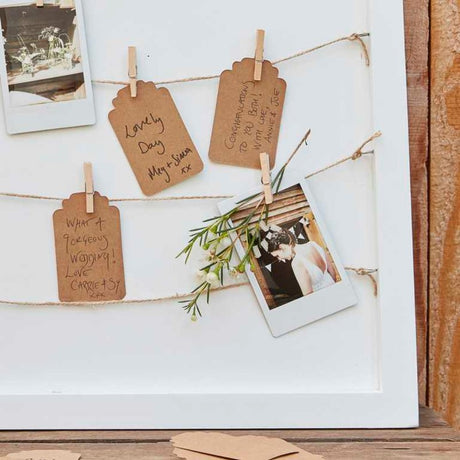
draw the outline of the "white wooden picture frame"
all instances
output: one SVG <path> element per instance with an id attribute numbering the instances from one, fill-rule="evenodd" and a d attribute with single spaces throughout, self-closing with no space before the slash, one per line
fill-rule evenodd
<path id="1" fill-rule="evenodd" d="M 293 165 L 296 175 L 313 172 L 349 154 L 377 128 L 384 134 L 375 144 L 375 154 L 316 175 L 310 184 L 344 265 L 378 267 L 379 298 L 375 299 L 367 279 L 350 275 L 358 296 L 358 305 L 275 340 L 269 333 L 252 290 L 247 286 L 213 294 L 210 305 L 202 304 L 204 318 L 193 324 L 175 301 L 96 307 L 37 307 L 0 304 L 0 429 L 354 428 L 415 427 L 418 419 L 407 110 L 402 0 L 299 0 L 285 4 L 275 0 L 235 1 L 230 5 L 217 5 L 213 0 L 156 2 L 138 0 L 128 7 L 123 0 L 83 1 L 91 69 L 95 79 L 127 80 L 127 45 L 138 46 L 139 78 L 152 81 L 218 73 L 243 57 L 253 55 L 256 28 L 266 29 L 265 57 L 273 60 L 354 32 L 369 32 L 370 67 L 366 68 L 359 43 L 347 41 L 278 65 L 281 77 L 288 83 L 276 166 L 283 163 L 307 128 L 313 128 L 310 142 Z M 143 197 L 106 118 L 119 86 L 94 84 L 99 123 L 93 127 L 10 136 L 0 127 L 1 158 L 0 191 L 65 197 L 83 188 L 82 162 L 93 161 L 95 189 L 108 197 Z M 181 200 L 120 204 L 128 299 L 154 298 L 190 291 L 194 287 L 193 268 L 174 258 L 186 242 L 188 229 L 217 213 L 215 200 Z M 0 299 L 39 302 L 58 299 L 51 217 L 60 202 L 0 197 L 1 229 Z M 204 160 L 208 149 L 218 80 L 212 80 L 169 86 L 191 136 Z M 160 195 L 236 195 L 261 181 L 257 171 L 206 163 L 204 173 Z"/>

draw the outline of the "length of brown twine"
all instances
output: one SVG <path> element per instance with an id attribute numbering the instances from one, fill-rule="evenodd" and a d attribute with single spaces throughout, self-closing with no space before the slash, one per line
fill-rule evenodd
<path id="1" fill-rule="evenodd" d="M 90 306 L 125 304 L 138 304 L 153 303 L 161 301 L 176 300 L 184 299 L 189 297 L 190 293 L 186 294 L 177 294 L 170 296 L 160 297 L 148 299 L 121 300 L 96 302 L 54 302 L 50 301 L 40 302 L 31 302 L 4 300 L 0 299 L 0 304 L 6 305 L 27 306 L 34 306 L 38 307 L 45 306 Z M 316 172 L 305 177 L 308 178 L 332 168 L 350 160 L 356 160 L 360 158 L 364 155 L 373 153 L 373 151 L 363 151 L 364 148 L 372 141 L 381 136 L 381 132 L 377 131 L 357 148 L 353 154 L 338 161 Z M 374 290 L 374 296 L 377 296 L 378 290 L 377 282 L 372 274 L 377 272 L 378 269 L 357 268 L 351 267 L 345 267 L 346 270 L 351 271 L 360 276 L 366 276 L 371 280 Z M 222 196 L 169 197 L 150 199 L 118 199 L 109 201 L 143 201 L 164 200 L 222 198 L 230 198 L 231 196 Z M 25 195 L 9 193 L 0 193 L 0 196 L 35 199 L 48 200 L 63 200 L 60 198 L 31 195 Z M 308 131 L 285 163 L 286 166 L 292 159 L 309 136 L 310 131 Z M 238 287 L 250 284 L 247 282 L 214 288 L 213 291 L 221 291 Z"/>
<path id="2" fill-rule="evenodd" d="M 357 41 L 361 46 L 367 67 L 370 65 L 370 61 L 369 52 L 363 38 L 369 36 L 369 33 L 353 33 L 353 34 L 336 39 L 322 44 L 309 49 L 304 50 L 289 56 L 272 61 L 274 65 L 297 58 L 332 45 L 345 41 Z M 220 78 L 220 74 L 213 75 L 192 77 L 154 82 L 157 85 L 163 85 L 189 82 L 216 79 Z M 102 84 L 108 84 L 124 86 L 130 83 L 126 81 L 108 80 L 92 80 L 93 83 Z"/>
<path id="3" fill-rule="evenodd" d="M 137 299 L 119 300 L 107 301 L 85 302 L 58 302 L 52 301 L 34 302 L 20 301 L 0 300 L 0 304 L 7 305 L 23 306 L 44 307 L 48 306 L 52 307 L 59 306 L 100 306 L 124 304 L 137 304 L 156 303 L 162 301 L 180 300 L 190 297 L 190 293 L 185 294 L 177 294 L 169 296 L 159 297 L 147 299 Z M 345 267 L 346 271 L 351 271 L 360 276 L 367 276 L 372 280 L 374 289 L 374 295 L 377 296 L 377 283 L 372 274 L 377 272 L 377 269 L 356 268 L 352 267 Z M 214 292 L 225 291 L 231 289 L 249 285 L 248 281 L 219 287 L 217 287 L 210 290 Z"/>
<path id="4" fill-rule="evenodd" d="M 126 198 L 110 199 L 109 202 L 144 202 L 167 201 L 193 200 L 212 199 L 225 199 L 232 198 L 234 195 L 192 195 L 190 196 L 175 196 L 145 198 Z M 304 177 L 307 179 L 351 160 L 353 161 L 357 160 L 363 156 L 373 154 L 374 150 L 366 151 L 362 150 L 372 141 L 381 136 L 381 132 L 379 130 L 369 138 L 351 155 L 341 159 L 325 167 Z M 28 194 L 23 194 L 7 192 L 0 192 L 0 196 L 7 197 L 17 198 L 56 201 L 64 201 L 66 198 Z M 302 144 L 305 140 L 305 136 L 289 158 L 285 164 L 289 163 Z"/>

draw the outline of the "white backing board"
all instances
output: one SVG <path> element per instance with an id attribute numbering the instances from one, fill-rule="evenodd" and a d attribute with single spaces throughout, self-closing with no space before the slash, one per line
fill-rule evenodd
<path id="1" fill-rule="evenodd" d="M 385 133 L 377 145 L 376 158 L 366 157 L 313 177 L 309 182 L 344 265 L 379 268 L 380 297 L 375 300 L 369 280 L 350 274 L 360 301 L 356 306 L 277 339 L 271 336 L 250 286 L 213 294 L 211 306 L 203 306 L 204 318 L 193 324 L 175 301 L 104 307 L 27 307 L 0 305 L 0 429 L 66 428 L 152 428 L 345 427 L 414 426 L 417 422 L 414 312 L 413 308 L 408 154 L 402 16 L 402 1 L 335 0 L 253 1 L 236 0 L 229 5 L 209 0 L 156 2 L 137 0 L 129 7 L 121 0 L 83 1 L 92 78 L 127 80 L 127 45 L 137 45 L 139 78 L 154 81 L 218 73 L 245 56 L 253 56 L 256 28 L 266 29 L 265 58 L 277 59 L 353 32 L 371 32 L 371 68 L 366 67 L 358 42 L 344 42 L 279 65 L 280 75 L 288 83 L 276 165 L 283 164 L 308 127 L 313 131 L 308 147 L 299 153 L 291 168 L 307 174 L 354 152 L 357 146 L 378 128 Z M 95 126 L 8 137 L 0 115 L 0 191 L 67 197 L 83 188 L 82 162 L 93 161 L 95 188 L 109 198 L 142 197 L 141 191 L 106 117 L 118 86 L 94 84 L 94 95 L 98 120 Z M 188 229 L 217 213 L 216 200 L 120 204 L 127 298 L 152 298 L 187 292 L 195 286 L 193 261 L 189 267 L 174 258 L 186 242 Z M 59 202 L 0 198 L 1 228 L 0 299 L 38 301 L 57 300 L 57 286 L 51 217 Z M 206 165 L 203 173 L 159 195 L 165 196 L 237 194 L 261 180 L 257 171 L 213 164 L 207 159 L 218 83 L 217 79 L 168 86 L 192 138 Z"/>

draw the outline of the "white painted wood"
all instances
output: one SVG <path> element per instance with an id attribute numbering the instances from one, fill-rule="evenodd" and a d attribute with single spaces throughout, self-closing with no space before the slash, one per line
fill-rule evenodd
<path id="1" fill-rule="evenodd" d="M 350 275 L 359 299 L 358 305 L 275 340 L 271 335 L 250 287 L 214 294 L 210 306 L 203 305 L 204 319 L 192 324 L 175 302 L 95 308 L 43 308 L 0 306 L 0 429 L 93 428 L 409 427 L 418 424 L 414 312 L 402 0 L 361 0 L 297 0 L 286 5 L 274 0 L 236 1 L 226 5 L 209 0 L 156 2 L 136 0 L 136 8 L 128 8 L 122 0 L 83 1 L 93 78 L 126 80 L 126 45 L 137 45 L 139 78 L 157 80 L 212 74 L 231 66 L 232 61 L 253 54 L 254 29 L 266 29 L 265 57 L 273 60 L 355 31 L 370 31 L 372 67 L 366 68 L 357 42 L 345 42 L 278 66 L 288 85 L 276 166 L 283 164 L 308 127 L 312 128 L 312 139 L 292 165 L 292 173 L 311 172 L 349 154 L 377 128 L 385 134 L 376 144 L 376 157 L 349 163 L 312 178 L 309 183 L 344 266 L 379 267 L 380 299 L 375 300 L 368 280 Z M 143 196 L 106 118 L 118 87 L 96 84 L 94 90 L 98 122 L 96 126 L 8 137 L 0 117 L 0 191 L 65 196 L 83 189 L 82 162 L 92 161 L 97 190 L 110 197 Z M 189 291 L 195 284 L 192 272 L 198 261 L 187 267 L 173 258 L 186 241 L 187 230 L 216 212 L 217 200 L 201 201 L 120 204 L 128 298 L 145 298 Z M 2 236 L 0 243 L 0 298 L 35 301 L 58 299 L 51 216 L 60 203 L 1 198 Z M 230 194 L 241 192 L 260 182 L 258 171 L 211 164 L 207 159 L 218 81 L 214 80 L 169 86 L 191 135 L 207 166 L 202 174 L 160 195 Z"/>

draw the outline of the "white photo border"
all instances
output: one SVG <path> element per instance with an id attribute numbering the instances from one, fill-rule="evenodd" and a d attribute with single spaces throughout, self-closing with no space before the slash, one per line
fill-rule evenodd
<path id="1" fill-rule="evenodd" d="M 9 134 L 14 134 L 72 127 L 92 125 L 96 123 L 95 111 L 86 36 L 83 9 L 81 0 L 74 0 L 77 20 L 85 88 L 86 94 L 85 98 L 70 101 L 22 106 L 12 106 L 10 97 L 4 44 L 2 36 L 0 39 L 0 73 L 6 129 Z M 33 0 L 28 1 L 20 0 L 0 0 L 0 8 L 5 8 L 19 6 L 29 6 L 34 3 Z"/>
<path id="2" fill-rule="evenodd" d="M 280 192 L 294 186 L 299 185 L 311 209 L 324 240 L 339 273 L 341 280 L 330 286 L 294 300 L 271 310 L 268 305 L 258 281 L 248 265 L 246 269 L 246 274 L 252 286 L 267 323 L 273 336 L 278 337 L 333 314 L 356 305 L 358 300 L 347 273 L 341 262 L 332 240 L 308 184 L 308 179 L 303 178 L 285 183 L 279 191 Z M 262 190 L 257 189 L 224 201 L 218 204 L 219 211 L 224 214 L 237 206 L 240 201 Z M 239 256 L 243 257 L 245 251 L 239 238 L 234 245 Z"/>

